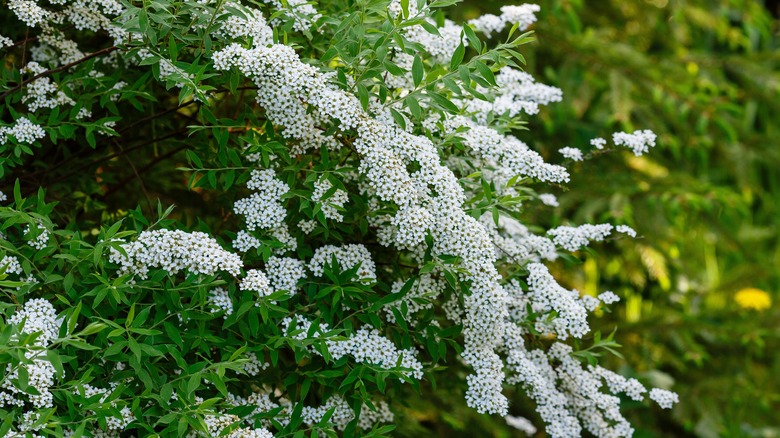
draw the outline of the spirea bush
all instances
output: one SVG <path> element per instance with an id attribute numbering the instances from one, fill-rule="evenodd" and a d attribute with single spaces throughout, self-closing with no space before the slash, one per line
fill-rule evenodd
<path id="1" fill-rule="evenodd" d="M 394 413 L 411 399 L 435 392 L 443 380 L 462 388 L 463 405 L 531 434 L 542 427 L 550 437 L 630 436 L 634 430 L 620 412 L 621 402 L 639 403 L 646 397 L 669 409 L 678 396 L 598 366 L 599 356 L 618 347 L 611 337 L 590 330 L 589 313 L 605 311 L 620 298 L 608 290 L 595 297 L 561 287 L 544 264 L 598 241 L 636 236 L 627 225 L 571 224 L 544 231 L 528 219 L 527 208 L 554 208 L 558 200 L 547 191 L 570 180 L 566 168 L 549 162 L 516 136 L 539 107 L 562 100 L 561 90 L 539 83 L 521 69 L 538 5 L 503 6 L 501 12 L 458 25 L 445 17 L 456 0 L 225 1 L 221 0 L 7 0 L 1 13 L 3 70 L 0 80 L 0 172 L 8 193 L 2 195 L 2 316 L 0 323 L 0 436 L 385 436 L 395 430 Z M 120 210 L 93 199 L 96 192 L 105 198 L 159 165 L 154 187 L 141 186 L 146 197 L 172 186 L 195 197 L 208 216 L 188 221 L 173 205 L 147 212 L 131 197 Z M 654 133 L 639 130 L 560 149 L 570 161 L 625 147 L 639 155 L 655 145 Z M 61 206 L 47 199 L 54 184 L 31 185 L 35 176 L 55 171 L 72 184 Z M 512 414 L 508 394 L 532 399 L 537 409 L 532 421 Z M 153 159 L 146 165 L 112 164 L 132 151 Z M 182 146 L 164 153 L 156 148 L 170 137 L 180 139 Z M 99 224 L 86 222 L 98 210 Z"/>

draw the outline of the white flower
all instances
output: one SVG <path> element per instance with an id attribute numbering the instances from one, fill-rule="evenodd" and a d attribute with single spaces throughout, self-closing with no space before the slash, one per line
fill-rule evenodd
<path id="1" fill-rule="evenodd" d="M 582 161 L 584 157 L 582 151 L 578 149 L 567 146 L 558 150 L 564 157 L 570 159 L 574 161 Z"/>
<path id="2" fill-rule="evenodd" d="M 300 260 L 292 258 L 284 258 L 271 256 L 266 265 L 266 271 L 270 284 L 271 290 L 275 292 L 281 290 L 288 291 L 291 295 L 297 290 L 297 282 L 301 279 L 305 277 L 305 263 Z"/>
<path id="3" fill-rule="evenodd" d="M 327 199 L 323 199 L 324 195 L 333 187 L 331 182 L 327 179 L 321 178 L 314 183 L 315 189 L 311 198 L 312 201 L 320 203 L 322 212 L 326 218 L 338 221 L 343 221 L 343 216 L 338 209 L 343 208 L 348 199 L 348 194 L 344 190 L 336 189 Z"/>
<path id="4" fill-rule="evenodd" d="M 595 148 L 600 150 L 603 149 L 607 142 L 604 138 L 595 138 L 590 140 L 590 144 L 595 147 Z"/>
<path id="5" fill-rule="evenodd" d="M 261 244 L 260 240 L 256 238 L 244 230 L 241 230 L 237 233 L 236 238 L 233 242 L 233 246 L 237 251 L 242 252 L 247 252 L 252 249 L 259 248 Z"/>
<path id="6" fill-rule="evenodd" d="M 0 49 L 2 49 L 5 47 L 9 47 L 13 46 L 13 42 L 14 41 L 9 38 L 2 35 L 0 35 Z"/>
<path id="7" fill-rule="evenodd" d="M 649 152 L 649 148 L 655 146 L 656 135 L 651 130 L 636 130 L 631 134 L 623 132 L 615 133 L 613 135 L 613 142 L 619 146 L 625 146 L 631 149 L 636 156 L 640 156 L 645 153 Z"/>
<path id="8" fill-rule="evenodd" d="M 626 225 L 617 225 L 615 229 L 617 232 L 625 234 L 631 237 L 636 237 L 637 235 L 636 231 L 632 228 Z"/>
<path id="9" fill-rule="evenodd" d="M 0 268 L 5 268 L 3 273 L 22 274 L 23 270 L 18 260 L 15 256 L 10 256 L 6 255 L 0 262 Z"/>
<path id="10" fill-rule="evenodd" d="M 46 134 L 44 130 L 40 125 L 34 124 L 28 119 L 25 117 L 19 117 L 11 127 L 0 127 L 0 145 L 5 144 L 8 136 L 14 137 L 18 143 L 26 144 L 30 144 L 40 139 L 44 138 Z"/>
<path id="11" fill-rule="evenodd" d="M 389 370 L 404 368 L 400 373 L 406 376 L 422 380 L 422 365 L 416 357 L 416 353 L 413 349 L 401 350 L 397 349 L 393 342 L 381 335 L 378 330 L 370 330 L 366 328 L 360 328 L 345 340 L 336 340 L 326 339 L 326 345 L 331 356 L 337 360 L 346 355 L 352 356 L 356 362 L 372 364 L 384 369 Z M 302 330 L 294 338 L 300 340 L 307 339 L 312 322 L 302 317 L 297 316 L 295 330 Z M 320 324 L 319 330 L 314 333 L 313 337 L 321 337 L 328 329 L 327 324 Z M 285 318 L 282 322 L 282 327 L 289 329 L 292 325 L 292 318 Z M 321 355 L 316 349 L 309 347 L 310 352 Z"/>
<path id="12" fill-rule="evenodd" d="M 359 264 L 360 266 L 356 274 L 356 278 L 363 280 L 376 280 L 375 265 L 368 250 L 363 245 L 355 244 L 349 244 L 339 247 L 328 245 L 324 246 L 317 249 L 314 254 L 308 265 L 309 270 L 316 276 L 323 276 L 325 265 L 331 263 L 333 255 L 335 256 L 341 270 L 345 271 L 353 268 Z"/>
<path id="13" fill-rule="evenodd" d="M 540 194 L 538 197 L 541 202 L 546 205 L 554 207 L 558 207 L 559 205 L 558 201 L 556 196 L 552 194 Z"/>
<path id="14" fill-rule="evenodd" d="M 303 220 L 298 223 L 298 227 L 306 234 L 310 234 L 313 231 L 317 224 L 317 222 L 313 220 Z"/>
<path id="15" fill-rule="evenodd" d="M 671 409 L 675 403 L 679 403 L 679 396 L 674 392 L 662 389 L 654 388 L 650 390 L 649 396 L 652 400 L 656 401 L 661 408 L 666 409 Z"/>
<path id="16" fill-rule="evenodd" d="M 233 313 L 233 304 L 227 289 L 219 287 L 211 290 L 208 296 L 208 301 L 212 309 L 212 313 L 224 311 L 224 318 L 226 318 Z"/>
<path id="17" fill-rule="evenodd" d="M 609 305 L 620 301 L 620 297 L 615 294 L 614 292 L 610 291 L 606 291 L 598 295 L 598 299 L 605 304 Z"/>
<path id="18" fill-rule="evenodd" d="M 335 395 L 328 398 L 323 405 L 316 407 L 304 406 L 301 414 L 304 423 L 310 426 L 319 423 L 327 412 L 333 411 L 330 417 L 329 422 L 333 423 L 337 429 L 343 431 L 346 427 L 355 417 L 354 411 L 343 397 Z M 390 423 L 394 421 L 394 416 L 386 402 L 374 400 L 372 403 L 377 410 L 373 410 L 364 405 L 362 406 L 358 423 L 358 427 L 363 430 L 371 429 L 376 423 Z"/>
<path id="19" fill-rule="evenodd" d="M 50 235 L 49 231 L 45 228 L 42 224 L 38 223 L 37 228 L 38 234 L 35 238 L 28 241 L 29 245 L 34 248 L 40 250 L 46 247 L 49 241 Z M 30 234 L 31 230 L 29 223 L 24 230 L 24 235 Z"/>
<path id="20" fill-rule="evenodd" d="M 537 429 L 529 420 L 523 417 L 506 416 L 505 420 L 508 425 L 523 432 L 528 435 L 532 435 L 536 433 Z"/>
<path id="21" fill-rule="evenodd" d="M 58 317 L 55 309 L 48 301 L 39 298 L 27 301 L 21 310 L 12 315 L 8 320 L 8 324 L 17 325 L 20 334 L 29 335 L 35 333 L 39 334 L 33 345 L 38 348 L 29 348 L 25 353 L 25 357 L 33 363 L 22 365 L 28 373 L 28 384 L 37 390 L 38 395 L 27 394 L 30 403 L 37 408 L 53 407 L 53 395 L 49 390 L 54 384 L 56 373 L 52 364 L 45 359 L 46 353 L 45 349 L 52 341 L 57 340 L 62 319 Z M 11 382 L 19 378 L 19 367 L 14 367 L 9 363 L 6 369 L 7 376 L 0 385 L 0 405 L 7 403 L 13 405 L 20 405 L 24 402 L 19 398 L 24 394 Z"/>
<path id="22" fill-rule="evenodd" d="M 146 279 L 150 269 L 159 268 L 164 270 L 173 276 L 183 269 L 193 274 L 201 274 L 212 275 L 218 271 L 225 271 L 235 276 L 239 275 L 242 264 L 240 257 L 224 250 L 213 238 L 202 232 L 187 233 L 180 230 L 154 230 L 142 232 L 135 241 L 121 244 L 126 256 L 114 248 L 110 248 L 109 260 L 120 265 L 120 273 L 130 273 L 142 279 Z"/>
<path id="23" fill-rule="evenodd" d="M 256 191 L 249 197 L 236 201 L 233 208 L 237 214 L 244 215 L 249 230 L 262 229 L 271 229 L 281 227 L 285 223 L 286 211 L 281 202 L 281 196 L 289 191 L 289 186 L 275 177 L 273 170 L 269 169 L 253 170 L 251 179 L 247 182 L 247 187 Z"/>
<path id="24" fill-rule="evenodd" d="M 19 20 L 23 22 L 29 27 L 36 27 L 44 23 L 49 15 L 49 12 L 42 8 L 34 0 L 10 0 L 7 7 L 16 15 Z"/>
<path id="25" fill-rule="evenodd" d="M 273 292 L 270 287 L 268 279 L 261 270 L 247 270 L 247 276 L 241 280 L 240 287 L 241 290 L 249 290 L 257 292 L 260 298 L 270 295 Z"/>
<path id="26" fill-rule="evenodd" d="M 577 227 L 563 226 L 548 230 L 548 235 L 552 236 L 555 244 L 569 251 L 577 251 L 582 247 L 588 245 L 590 241 L 602 241 L 611 234 L 613 227 L 611 224 L 600 224 L 596 225 L 590 224 L 586 224 Z"/>
<path id="27" fill-rule="evenodd" d="M 537 263 L 528 264 L 529 275 L 527 281 L 529 288 L 528 299 L 534 312 L 546 314 L 554 311 L 558 314 L 548 322 L 544 319 L 538 319 L 536 329 L 544 333 L 555 333 L 563 341 L 570 336 L 580 338 L 589 332 L 589 326 L 587 322 L 587 312 L 576 291 L 569 291 L 559 285 L 552 276 L 544 265 Z"/>

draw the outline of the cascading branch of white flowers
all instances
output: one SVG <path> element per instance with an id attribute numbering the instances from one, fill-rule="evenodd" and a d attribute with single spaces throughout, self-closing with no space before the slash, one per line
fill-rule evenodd
<path id="1" fill-rule="evenodd" d="M 529 396 L 537 406 L 538 427 L 551 436 L 631 436 L 634 430 L 620 412 L 621 396 L 640 402 L 647 391 L 642 383 L 600 367 L 591 352 L 614 347 L 613 339 L 590 333 L 589 313 L 619 301 L 612 291 L 592 297 L 560 286 L 543 263 L 616 234 L 637 235 L 628 225 L 590 224 L 559 227 L 534 235 L 525 205 L 558 206 L 549 185 L 565 184 L 571 178 L 565 167 L 549 163 L 517 134 L 527 117 L 563 97 L 560 89 L 539 83 L 522 69 L 522 50 L 540 7 L 513 4 L 462 25 L 444 18 L 452 0 L 287 2 L 59 0 L 10 0 L 2 20 L 19 20 L 16 34 L 0 36 L 0 54 L 17 70 L 1 78 L 0 147 L 2 174 L 12 174 L 42 150 L 83 140 L 98 151 L 159 116 L 178 114 L 187 117 L 186 164 L 172 167 L 190 178 L 190 188 L 214 192 L 228 213 L 219 232 L 188 231 L 161 211 L 152 225 L 138 210 L 90 238 L 76 223 L 55 224 L 43 194 L 27 200 L 15 185 L 12 205 L 0 208 L 3 224 L 4 314 L 0 361 L 7 363 L 0 394 L 4 436 L 160 434 L 203 436 L 298 436 L 311 432 L 384 435 L 394 430 L 394 413 L 415 390 L 432 391 L 426 381 L 445 377 L 463 383 L 466 406 L 530 433 L 536 430 L 530 420 L 512 415 L 508 394 Z M 655 145 L 655 134 L 646 130 L 612 135 L 614 145 L 641 155 Z M 561 147 L 564 157 L 577 162 L 608 146 L 600 137 L 585 145 Z M 677 400 L 675 393 L 654 387 L 648 396 L 667 409 Z M 121 104 L 130 103 L 143 113 L 135 120 L 119 110 Z M 157 100 L 174 106 L 157 114 L 147 103 Z"/>

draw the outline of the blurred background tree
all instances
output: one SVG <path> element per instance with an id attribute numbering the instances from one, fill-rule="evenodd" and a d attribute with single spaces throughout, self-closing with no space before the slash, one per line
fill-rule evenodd
<path id="1" fill-rule="evenodd" d="M 529 130 L 518 135 L 543 152 L 549 161 L 564 161 L 556 151 L 567 145 L 593 152 L 588 140 L 618 131 L 650 128 L 659 136 L 657 148 L 640 158 L 628 152 L 594 153 L 592 159 L 569 166 L 574 180 L 558 193 L 560 206 L 552 216 L 549 209 L 529 209 L 529 214 L 560 224 L 560 217 L 576 218 L 576 224 L 604 222 L 626 223 L 637 229 L 640 239 L 615 241 L 594 247 L 596 251 L 580 254 L 581 264 L 562 261 L 554 267 L 567 286 L 591 294 L 611 289 L 624 299 L 613 311 L 593 323 L 606 333 L 619 323 L 617 338 L 628 361 L 623 374 L 639 376 L 654 384 L 672 383 L 681 400 L 671 416 L 643 408 L 631 411 L 630 418 L 637 429 L 635 436 L 696 436 L 703 437 L 780 436 L 780 355 L 776 354 L 780 345 L 780 247 L 778 243 L 780 191 L 780 59 L 776 3 L 751 0 L 544 0 L 535 30 L 538 43 L 524 51 L 528 61 L 527 70 L 540 81 L 564 90 L 564 102 L 545 107 L 539 115 L 529 119 Z M 468 436 L 492 426 L 466 412 L 418 409 L 421 419 L 435 424 L 439 435 Z M 457 8 L 453 18 L 469 20 L 485 13 L 496 13 L 506 1 L 468 0 Z M 513 413 L 528 416 L 525 397 L 517 394 Z M 514 436 L 502 426 L 490 433 L 495 436 Z"/>

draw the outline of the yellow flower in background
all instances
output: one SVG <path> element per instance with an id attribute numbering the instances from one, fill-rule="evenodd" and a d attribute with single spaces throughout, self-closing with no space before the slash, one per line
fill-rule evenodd
<path id="1" fill-rule="evenodd" d="M 768 293 L 762 290 L 755 288 L 746 288 L 739 291 L 735 294 L 735 300 L 739 306 L 745 309 L 752 309 L 760 311 L 768 309 L 771 305 L 771 299 Z"/>

